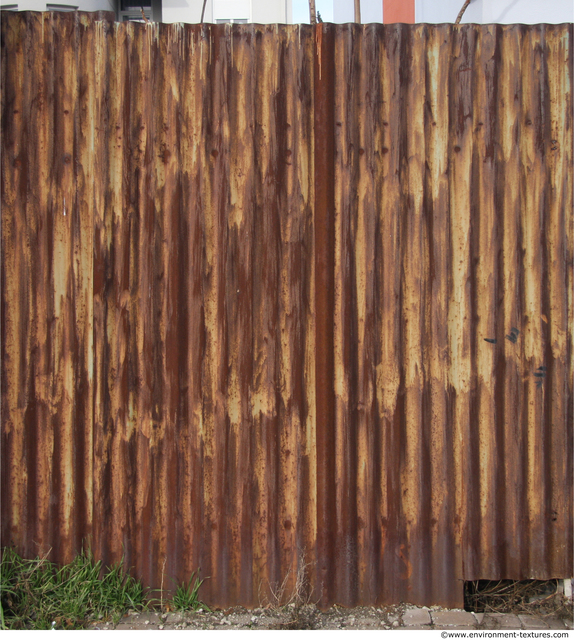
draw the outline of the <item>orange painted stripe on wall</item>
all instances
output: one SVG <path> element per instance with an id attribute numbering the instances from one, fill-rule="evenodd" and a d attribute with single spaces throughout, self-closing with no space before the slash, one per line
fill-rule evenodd
<path id="1" fill-rule="evenodd" d="M 415 23 L 415 0 L 383 0 L 383 23 Z"/>

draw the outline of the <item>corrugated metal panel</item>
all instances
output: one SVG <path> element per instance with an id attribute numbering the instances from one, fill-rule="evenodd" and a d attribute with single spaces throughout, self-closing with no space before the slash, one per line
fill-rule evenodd
<path id="1" fill-rule="evenodd" d="M 302 26 L 117 24 L 104 14 L 2 14 L 2 544 L 14 543 L 27 556 L 52 547 L 54 559 L 67 561 L 86 539 L 106 563 L 122 557 L 149 586 L 183 579 L 199 566 L 206 577 L 202 595 L 209 603 L 258 605 L 288 575 L 288 591 L 303 570 L 320 605 L 408 601 L 460 606 L 463 579 L 568 577 L 572 572 L 572 26 L 332 25 Z"/>

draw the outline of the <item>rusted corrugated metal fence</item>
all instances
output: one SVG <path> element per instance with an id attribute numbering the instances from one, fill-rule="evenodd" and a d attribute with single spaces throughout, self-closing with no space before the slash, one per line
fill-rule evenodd
<path id="1" fill-rule="evenodd" d="M 461 604 L 464 579 L 571 577 L 572 567 L 573 280 L 572 153 L 572 26 L 401 25 L 233 26 L 113 23 L 107 14 L 2 13 L 2 541 L 31 556 L 52 547 L 52 560 L 68 561 L 87 539 L 96 556 L 108 562 L 122 557 L 148 585 L 170 585 L 200 567 L 206 579 L 201 596 L 209 603 L 257 605 L 287 576 L 287 593 L 304 573 L 320 605 L 395 602 Z"/>

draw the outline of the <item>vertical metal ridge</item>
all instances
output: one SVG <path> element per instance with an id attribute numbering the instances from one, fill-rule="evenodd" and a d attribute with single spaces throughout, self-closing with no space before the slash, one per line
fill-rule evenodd
<path id="1" fill-rule="evenodd" d="M 278 64 L 276 42 L 270 35 L 271 26 L 257 25 L 256 30 L 256 42 L 260 45 L 255 60 L 258 99 L 254 105 L 255 129 L 256 176 L 254 192 L 254 218 L 255 232 L 253 252 L 253 350 L 254 364 L 252 384 L 252 412 L 255 436 L 252 442 L 254 457 L 254 549 L 254 573 L 258 589 L 266 596 L 278 584 L 276 534 L 277 514 L 274 496 L 277 489 L 277 473 L 276 455 L 278 424 L 277 392 L 274 382 L 279 368 L 278 337 L 277 333 L 279 272 L 278 255 L 279 251 L 278 190 L 276 169 L 277 131 L 275 126 L 273 102 L 278 90 Z M 262 50 L 268 47 L 266 56 Z"/>
<path id="2" fill-rule="evenodd" d="M 27 188 L 24 159 L 21 150 L 26 144 L 27 140 L 22 131 L 27 109 L 25 80 L 31 76 L 25 74 L 27 35 L 27 14 L 18 14 L 17 19 L 5 20 L 2 14 L 2 143 L 3 147 L 2 160 L 2 452 L 7 456 L 2 466 L 3 539 L 14 544 L 27 526 L 27 511 L 29 503 L 25 498 L 27 487 L 26 469 L 28 461 L 23 450 L 26 430 L 21 408 L 24 403 L 26 382 L 23 378 L 26 374 L 22 366 L 25 362 L 21 334 L 25 332 L 22 307 L 26 300 L 23 290 L 26 277 L 21 265 L 24 251 L 21 226 Z M 34 553 L 29 542 L 22 540 L 21 547 L 28 553 Z M 37 500 L 34 494 L 29 502 Z M 12 64 L 7 65 L 8 56 Z"/>
<path id="3" fill-rule="evenodd" d="M 334 421 L 332 427 L 332 437 L 334 441 L 334 492 L 336 511 L 334 556 L 332 560 L 335 572 L 335 588 L 346 605 L 354 604 L 357 588 L 357 546 L 356 459 L 357 433 L 351 426 L 356 410 L 356 370 L 353 347 L 357 348 L 357 341 L 354 292 L 355 267 L 351 225 L 357 214 L 357 165 L 358 153 L 356 120 L 354 116 L 359 97 L 358 74 L 360 61 L 355 46 L 355 35 L 361 27 L 349 24 L 334 33 L 333 53 L 335 69 L 343 72 L 334 76 L 334 99 L 333 106 L 335 125 L 333 132 L 335 142 L 334 157 L 334 203 L 332 214 L 334 229 L 333 282 L 333 355 Z"/>
<path id="4" fill-rule="evenodd" d="M 230 462 L 231 468 L 229 504 L 230 516 L 230 601 L 249 602 L 257 591 L 253 577 L 252 554 L 252 536 L 245 526 L 250 519 L 253 500 L 252 482 L 243 480 L 249 477 L 252 463 L 251 441 L 251 429 L 244 428 L 252 423 L 249 391 L 253 374 L 252 361 L 252 322 L 253 284 L 251 276 L 253 265 L 254 218 L 255 150 L 254 143 L 255 127 L 254 118 L 255 102 L 259 99 L 256 93 L 256 78 L 251 59 L 255 38 L 255 29 L 234 32 L 232 69 L 228 94 L 236 100 L 230 110 L 231 146 L 230 204 L 229 227 L 230 257 L 228 264 L 228 290 L 227 294 L 230 373 L 228 392 L 228 412 L 230 424 Z"/>
<path id="5" fill-rule="evenodd" d="M 496 349 L 495 372 L 493 380 L 495 408 L 495 458 L 496 462 L 493 481 L 496 487 L 495 508 L 491 511 L 493 520 L 494 537 L 491 549 L 492 561 L 495 567 L 500 568 L 506 551 L 503 546 L 506 505 L 505 480 L 505 420 L 504 415 L 506 399 L 506 361 L 504 355 L 505 327 L 504 311 L 502 304 L 504 297 L 504 262 L 505 258 L 504 247 L 504 179 L 505 161 L 502 151 L 502 138 L 508 128 L 500 109 L 504 104 L 504 94 L 506 77 L 501 70 L 496 75 L 496 102 L 494 110 L 497 143 L 494 147 L 496 174 L 494 180 L 496 227 L 496 286 L 497 304 L 493 309 L 496 313 L 495 325 L 496 335 L 487 339 L 496 341 Z M 498 41 L 497 63 L 500 59 L 500 67 L 506 53 L 503 45 L 504 27 L 498 27 L 496 33 Z"/>
<path id="6" fill-rule="evenodd" d="M 161 248 L 158 252 L 159 270 L 161 274 L 160 304 L 161 310 L 157 309 L 160 320 L 156 343 L 161 345 L 161 363 L 158 374 L 164 385 L 158 400 L 164 404 L 162 418 L 163 425 L 160 478 L 161 486 L 160 500 L 156 508 L 159 552 L 167 575 L 177 575 L 179 562 L 173 551 L 173 538 L 165 526 L 166 522 L 175 523 L 178 509 L 177 464 L 177 452 L 181 423 L 181 395 L 185 374 L 181 369 L 180 353 L 182 336 L 180 315 L 185 310 L 185 298 L 181 280 L 182 238 L 180 199 L 181 185 L 181 166 L 178 160 L 178 143 L 181 138 L 180 126 L 181 74 L 183 63 L 180 46 L 180 29 L 178 25 L 161 25 L 158 40 L 158 67 L 160 74 L 158 79 L 156 109 L 159 159 L 156 163 L 156 209 L 164 214 L 158 217 L 158 229 L 161 233 Z"/>
<path id="7" fill-rule="evenodd" d="M 357 248 L 355 252 L 357 265 L 355 280 L 357 307 L 357 407 L 356 411 L 357 431 L 357 597 L 359 601 L 376 599 L 378 590 L 378 569 L 371 559 L 378 555 L 377 548 L 380 538 L 380 524 L 377 515 L 377 484 L 379 472 L 376 447 L 377 439 L 376 372 L 375 362 L 378 339 L 376 328 L 377 304 L 376 271 L 378 220 L 379 211 L 378 184 L 380 180 L 380 163 L 381 131 L 378 120 L 381 99 L 378 66 L 380 51 L 378 46 L 381 30 L 379 26 L 372 25 L 364 28 L 360 44 L 361 65 L 359 86 L 360 96 L 359 108 L 366 116 L 359 121 L 358 142 L 358 213 L 354 235 Z"/>
<path id="8" fill-rule="evenodd" d="M 423 207 L 424 127 L 424 65 L 412 65 L 404 70 L 402 79 L 403 107 L 409 118 L 405 128 L 403 166 L 402 221 L 403 231 L 401 249 L 401 277 L 402 373 L 404 389 L 404 429 L 400 464 L 401 505 L 405 526 L 404 541 L 400 546 L 400 555 L 404 566 L 402 578 L 414 604 L 424 599 L 425 567 L 414 568 L 425 557 L 424 486 L 424 445 L 423 395 L 425 378 L 424 363 L 424 313 L 426 301 L 424 215 Z M 418 25 L 416 29 L 405 29 L 405 57 L 418 59 L 424 50 L 425 38 L 424 26 Z"/>
<path id="9" fill-rule="evenodd" d="M 428 104 L 425 109 L 425 133 L 426 161 L 424 206 L 429 246 L 429 304 L 430 360 L 428 364 L 430 417 L 429 450 L 430 477 L 428 481 L 430 498 L 430 536 L 429 582 L 434 593 L 441 593 L 445 601 L 455 601 L 461 594 L 454 586 L 460 569 L 458 562 L 454 562 L 457 543 L 454 529 L 450 525 L 456 511 L 450 476 L 452 465 L 452 444 L 450 406 L 451 393 L 448 387 L 448 323 L 444 320 L 448 316 L 449 300 L 449 275 L 450 169 L 449 160 L 450 140 L 441 133 L 449 128 L 449 84 L 450 68 L 441 62 L 451 54 L 452 27 L 446 26 L 427 27 L 426 70 L 425 79 Z M 443 585 L 454 585 L 446 590 Z"/>
<path id="10" fill-rule="evenodd" d="M 229 185 L 228 163 L 229 157 L 229 118 L 226 92 L 229 68 L 229 40 L 218 35 L 209 40 L 209 53 L 206 71 L 206 88 L 208 95 L 205 114 L 207 118 L 205 135 L 208 169 L 205 175 L 205 203 L 203 207 L 205 230 L 205 259 L 203 272 L 206 342 L 203 363 L 203 413 L 204 427 L 202 435 L 203 499 L 205 526 L 203 535 L 204 547 L 202 562 L 206 575 L 211 576 L 209 590 L 220 594 L 221 601 L 225 602 L 226 549 L 223 545 L 226 524 L 218 515 L 224 512 L 223 482 L 225 477 L 226 434 L 225 402 L 227 381 L 226 368 L 227 343 L 226 339 L 225 284 L 227 232 L 225 214 Z"/>
<path id="11" fill-rule="evenodd" d="M 53 250 L 51 258 L 51 279 L 48 295 L 52 297 L 53 310 L 52 327 L 52 346 L 50 366 L 52 388 L 50 393 L 54 403 L 50 420 L 54 436 L 51 461 L 52 493 L 56 498 L 51 504 L 50 519 L 54 540 L 54 552 L 65 561 L 70 561 L 74 553 L 73 526 L 73 508 L 76 489 L 73 474 L 73 456 L 72 413 L 75 399 L 74 386 L 74 358 L 72 336 L 74 322 L 73 317 L 75 301 L 72 274 L 68 266 L 72 257 L 72 231 L 75 205 L 74 146 L 75 88 L 74 23 L 71 16 L 65 17 L 53 13 L 47 25 L 53 39 L 54 52 L 59 50 L 62 42 L 70 42 L 73 46 L 64 48 L 61 56 L 54 56 L 53 77 L 59 85 L 59 91 L 54 93 L 52 134 L 54 143 L 51 165 L 49 206 L 52 214 Z"/>
<path id="12" fill-rule="evenodd" d="M 93 330 L 93 441 L 92 445 L 93 475 L 93 513 L 91 546 L 95 556 L 105 560 L 109 558 L 102 529 L 109 516 L 104 511 L 104 501 L 110 486 L 102 472 L 106 463 L 104 459 L 104 414 L 106 405 L 105 374 L 107 363 L 104 345 L 106 317 L 106 275 L 105 255 L 107 251 L 107 240 L 105 232 L 105 220 L 107 204 L 106 182 L 108 170 L 107 138 L 108 124 L 107 108 L 109 81 L 109 67 L 108 63 L 109 49 L 113 42 L 113 25 L 104 25 L 97 26 L 95 35 L 94 62 L 96 95 L 95 116 L 97 134 L 94 139 L 95 173 L 98 177 L 99 188 L 96 190 L 93 223 Z"/>
<path id="13" fill-rule="evenodd" d="M 79 15 L 76 24 L 78 78 L 76 127 L 75 136 L 77 152 L 75 166 L 77 188 L 75 200 L 77 228 L 74 240 L 74 279 L 77 283 L 78 299 L 76 319 L 79 374 L 76 381 L 77 407 L 74 418 L 77 447 L 75 463 L 78 490 L 75 541 L 76 548 L 87 545 L 92 533 L 93 511 L 93 400 L 93 341 L 94 295 L 93 286 L 94 230 L 93 221 L 95 213 L 96 184 L 93 178 L 95 172 L 96 102 L 96 61 L 92 58 L 94 49 L 96 33 L 91 22 Z"/>
<path id="14" fill-rule="evenodd" d="M 317 540 L 316 597 L 323 606 L 333 601 L 335 594 L 335 534 L 335 441 L 334 437 L 335 415 L 334 368 L 333 352 L 334 348 L 334 274 L 333 270 L 335 245 L 334 210 L 334 190 L 335 124 L 332 106 L 335 101 L 334 78 L 334 39 L 336 28 L 326 23 L 315 26 L 314 69 L 314 125 L 313 129 L 314 151 L 314 198 L 315 344 L 315 379 L 317 506 Z"/>
<path id="15" fill-rule="evenodd" d="M 125 169 L 126 180 L 124 198 L 124 274 L 122 295 L 127 298 L 123 313 L 127 323 L 125 337 L 125 432 L 123 444 L 124 459 L 127 463 L 126 488 L 134 498 L 127 508 L 124 541 L 131 540 L 125 551 L 127 565 L 149 580 L 153 565 L 150 535 L 150 495 L 153 469 L 150 450 L 153 446 L 153 436 L 159 426 L 154 415 L 152 398 L 156 340 L 152 333 L 150 316 L 157 313 L 154 295 L 154 199 L 154 176 L 151 170 L 152 162 L 160 162 L 159 152 L 154 151 L 154 123 L 151 116 L 154 105 L 154 57 L 153 42 L 148 36 L 148 28 L 134 24 L 129 29 L 129 48 L 126 54 L 129 76 L 122 88 L 125 102 L 123 110 L 124 123 L 123 138 L 130 148 Z"/>
<path id="16" fill-rule="evenodd" d="M 471 487 L 474 508 L 479 513 L 477 525 L 471 533 L 472 546 L 465 558 L 465 575 L 491 575 L 493 563 L 492 549 L 497 545 L 496 527 L 500 518 L 496 473 L 488 472 L 492 467 L 499 468 L 500 453 L 496 436 L 497 414 L 497 389 L 502 381 L 496 377 L 496 368 L 500 358 L 498 313 L 499 279 L 498 269 L 499 241 L 498 208 L 496 188 L 497 160 L 495 153 L 497 118 L 497 102 L 498 87 L 496 70 L 500 57 L 499 28 L 494 26 L 478 34 L 473 87 L 476 96 L 482 96 L 473 111 L 474 147 L 472 166 L 472 185 L 479 198 L 473 202 L 472 215 L 482 212 L 475 229 L 472 260 L 476 263 L 474 279 L 473 314 L 476 318 L 476 329 L 472 338 L 477 383 L 474 401 L 475 429 L 470 468 L 475 480 Z"/>
<path id="17" fill-rule="evenodd" d="M 309 26 L 299 25 L 293 34 L 293 47 L 297 57 L 297 74 L 294 78 L 293 99 L 297 117 L 297 134 L 293 140 L 294 144 L 290 158 L 295 164 L 301 210 L 301 242 L 302 261 L 300 267 L 301 288 L 299 301 L 305 311 L 301 313 L 301 329 L 305 337 L 305 347 L 300 359 L 301 409 L 301 422 L 300 455 L 298 474 L 298 527 L 296 532 L 297 556 L 297 576 L 305 580 L 308 597 L 319 598 L 317 586 L 318 564 L 317 534 L 318 530 L 317 452 L 317 374 L 315 357 L 317 340 L 317 330 L 316 299 L 317 291 L 315 253 L 316 234 L 314 217 L 315 197 L 315 143 L 314 139 L 315 115 L 314 101 L 315 65 L 315 29 Z M 299 349 L 297 340 L 293 345 L 295 350 Z"/>
<path id="18" fill-rule="evenodd" d="M 517 142 L 520 135 L 520 119 L 518 110 L 520 105 L 520 69 L 521 65 L 519 33 L 517 29 L 509 30 L 503 29 L 501 41 L 501 69 L 499 103 L 499 125 L 500 139 L 499 174 L 500 212 L 502 224 L 502 281 L 503 303 L 500 313 L 499 327 L 503 366 L 498 372 L 503 391 L 502 422 L 502 452 L 504 463 L 504 477 L 499 487 L 502 495 L 501 514 L 502 539 L 508 541 L 513 540 L 513 550 L 501 546 L 500 564 L 506 575 L 519 575 L 521 562 L 520 553 L 523 529 L 519 521 L 519 510 L 523 445 L 521 430 L 520 401 L 521 395 L 520 382 L 522 373 L 520 363 L 524 332 L 520 308 L 520 262 L 519 249 L 520 243 L 518 219 L 521 206 L 518 177 L 519 169 L 519 149 Z M 509 338 L 514 335 L 515 341 Z"/>
<path id="19" fill-rule="evenodd" d="M 472 112 L 473 108 L 472 82 L 476 39 L 476 30 L 465 26 L 453 30 L 449 87 L 449 178 L 450 200 L 449 223 L 449 256 L 450 260 L 448 313 L 449 367 L 448 385 L 451 396 L 452 455 L 454 494 L 454 534 L 456 545 L 456 561 L 460 572 L 464 572 L 464 557 L 462 551 L 466 546 L 471 516 L 469 501 L 472 480 L 469 476 L 471 424 L 474 418 L 471 414 L 472 389 L 471 316 L 472 285 L 471 252 L 473 237 L 473 228 L 471 221 Z"/>
<path id="20" fill-rule="evenodd" d="M 206 110 L 207 104 L 206 84 L 209 44 L 201 26 L 186 26 L 184 44 L 187 57 L 184 67 L 183 85 L 180 92 L 182 125 L 180 141 L 183 203 L 188 229 L 188 243 L 184 244 L 185 236 L 180 239 L 185 256 L 184 265 L 188 263 L 187 280 L 188 313 L 186 331 L 188 342 L 188 350 L 185 354 L 187 375 L 186 404 L 189 419 L 185 422 L 186 432 L 178 448 L 179 461 L 178 468 L 182 494 L 181 519 L 183 556 L 179 555 L 178 548 L 174 549 L 180 563 L 179 575 L 181 580 L 203 565 L 204 546 L 202 524 L 204 515 L 202 502 L 203 484 L 202 460 L 203 414 L 202 389 L 202 374 L 206 345 L 203 274 L 205 255 L 204 233 L 205 223 L 202 212 L 205 200 L 204 172 L 208 171 L 211 150 L 205 139 Z M 202 577 L 210 575 L 204 571 Z"/>
<path id="21" fill-rule="evenodd" d="M 26 199 L 26 215 L 29 237 L 29 247 L 35 250 L 30 256 L 29 293 L 29 329 L 31 333 L 29 347 L 32 353 L 29 362 L 29 405 L 26 413 L 30 453 L 26 463 L 30 470 L 28 478 L 31 513 L 28 524 L 32 540 L 42 540 L 51 537 L 52 533 L 49 529 L 51 504 L 45 500 L 44 495 L 52 493 L 52 477 L 51 460 L 45 456 L 45 451 L 50 449 L 53 437 L 51 429 L 41 428 L 51 422 L 51 379 L 50 346 L 48 327 L 44 314 L 53 313 L 49 294 L 52 274 L 51 261 L 52 229 L 42 223 L 42 218 L 50 203 L 49 185 L 51 177 L 48 169 L 53 150 L 52 124 L 45 114 L 47 110 L 52 110 L 50 84 L 53 77 L 51 55 L 51 38 L 43 38 L 44 22 L 39 15 L 28 17 L 29 36 L 26 41 L 28 48 L 37 37 L 45 46 L 43 54 L 34 62 L 32 51 L 28 62 L 24 87 L 29 86 L 27 99 L 32 103 L 27 111 L 22 114 L 27 121 L 28 141 L 26 152 L 22 152 L 18 163 L 27 167 L 26 193 L 31 185 L 37 184 L 36 197 L 21 193 Z M 40 75 L 41 79 L 35 89 L 36 96 L 32 97 L 32 81 L 31 64 Z M 26 163 L 26 154 L 34 158 L 34 162 Z M 36 283 L 32 271 L 41 274 Z M 29 549 L 34 553 L 41 549 Z"/>
<path id="22" fill-rule="evenodd" d="M 404 571 L 399 543 L 400 493 L 398 470 L 399 433 L 402 388 L 400 356 L 401 326 L 398 312 L 401 297 L 400 280 L 401 267 L 400 256 L 402 229 L 399 216 L 395 213 L 401 209 L 400 163 L 402 128 L 395 124 L 405 114 L 400 105 L 400 66 L 394 63 L 394 57 L 402 45 L 402 29 L 394 25 L 383 29 L 382 38 L 380 72 L 381 76 L 381 162 L 382 168 L 381 201 L 379 217 L 380 229 L 378 262 L 379 318 L 380 345 L 376 360 L 377 374 L 377 398 L 381 433 L 378 453 L 381 461 L 380 482 L 381 499 L 380 518 L 381 543 L 379 561 L 380 584 L 388 585 L 382 594 L 377 594 L 378 601 L 382 602 L 403 600 L 405 595 L 402 582 L 392 578 Z"/>
<path id="23" fill-rule="evenodd" d="M 545 571 L 571 571 L 572 527 L 572 455 L 564 455 L 564 451 L 572 451 L 573 416 L 572 401 L 572 329 L 573 216 L 572 185 L 574 168 L 572 160 L 573 132 L 571 100 L 573 80 L 572 25 L 563 30 L 558 27 L 546 27 L 546 40 L 552 60 L 559 60 L 561 64 L 549 64 L 549 84 L 550 136 L 545 141 L 545 154 L 550 175 L 549 219 L 546 229 L 546 240 L 548 280 L 548 338 L 546 353 L 548 361 L 548 386 L 545 390 L 546 432 L 548 436 L 547 471 L 550 488 L 545 505 L 549 541 Z M 566 96 L 569 108 L 561 109 L 558 105 L 562 95 Z M 559 425 L 570 425 L 562 430 Z"/>
<path id="24" fill-rule="evenodd" d="M 129 503 L 122 497 L 129 494 L 127 483 L 128 467 L 123 463 L 125 446 L 127 392 L 127 363 L 126 359 L 129 330 L 128 310 L 129 296 L 129 224 L 125 209 L 125 182 L 128 177 L 127 170 L 129 142 L 128 137 L 129 124 L 123 105 L 125 87 L 129 85 L 129 61 L 125 55 L 131 34 L 129 29 L 119 29 L 114 25 L 114 35 L 110 48 L 111 63 L 109 73 L 109 101 L 107 105 L 106 153 L 108 157 L 107 171 L 104 175 L 106 195 L 105 208 L 103 219 L 103 256 L 105 308 L 102 331 L 102 360 L 104 365 L 101 379 L 103 398 L 101 466 L 97 469 L 103 472 L 102 484 L 106 487 L 101 507 L 103 511 L 99 532 L 110 556 L 115 558 L 122 555 L 126 542 L 129 514 Z"/>
<path id="25" fill-rule="evenodd" d="M 542 318 L 542 287 L 544 279 L 542 241 L 539 231 L 544 225 L 546 194 L 546 173 L 543 168 L 544 141 L 548 125 L 545 112 L 545 36 L 543 27 L 524 34 L 522 43 L 532 52 L 530 64 L 522 67 L 521 122 L 521 165 L 520 186 L 523 205 L 521 211 L 523 281 L 522 302 L 525 320 L 523 340 L 523 391 L 525 400 L 524 427 L 523 431 L 525 443 L 524 465 L 526 470 L 523 481 L 523 521 L 528 522 L 522 555 L 522 566 L 532 566 L 534 562 L 532 542 L 536 541 L 544 548 L 546 543 L 538 491 L 545 492 L 545 480 L 543 472 L 543 460 L 544 444 L 542 433 L 544 418 L 542 401 L 544 393 L 535 376 L 545 364 L 544 350 L 545 324 Z"/>
<path id="26" fill-rule="evenodd" d="M 277 180 L 283 186 L 279 197 L 281 258 L 279 302 L 280 353 L 281 360 L 279 378 L 279 471 L 278 484 L 279 496 L 278 515 L 279 579 L 285 582 L 287 593 L 291 593 L 301 581 L 309 578 L 307 569 L 301 565 L 299 557 L 306 555 L 296 532 L 305 525 L 298 503 L 306 498 L 307 486 L 300 483 L 300 463 L 303 451 L 304 428 L 307 415 L 303 374 L 310 337 L 306 321 L 309 274 L 309 256 L 304 247 L 308 237 L 310 213 L 310 192 L 307 184 L 301 184 L 298 174 L 300 161 L 308 158 L 310 151 L 305 145 L 305 125 L 309 126 L 310 115 L 301 110 L 300 99 L 295 90 L 300 72 L 300 48 L 296 32 L 282 30 L 278 86 L 276 105 L 278 137 Z M 304 89 L 308 93 L 310 84 L 306 81 Z"/>

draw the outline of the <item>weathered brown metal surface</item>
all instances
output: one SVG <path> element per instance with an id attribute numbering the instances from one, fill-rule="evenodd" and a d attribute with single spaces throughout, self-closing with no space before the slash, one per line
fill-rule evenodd
<path id="1" fill-rule="evenodd" d="M 572 573 L 573 280 L 572 149 L 572 26 L 397 25 L 232 26 L 114 23 L 108 14 L 2 13 L 2 545 L 13 544 L 27 556 L 52 548 L 52 559 L 67 562 L 85 541 L 107 563 L 122 557 L 149 586 L 171 585 L 201 567 L 204 599 L 213 605 L 259 605 L 287 576 L 287 593 L 305 572 L 315 601 L 350 605 L 401 601 L 461 605 L 463 580 L 569 577 Z"/>

